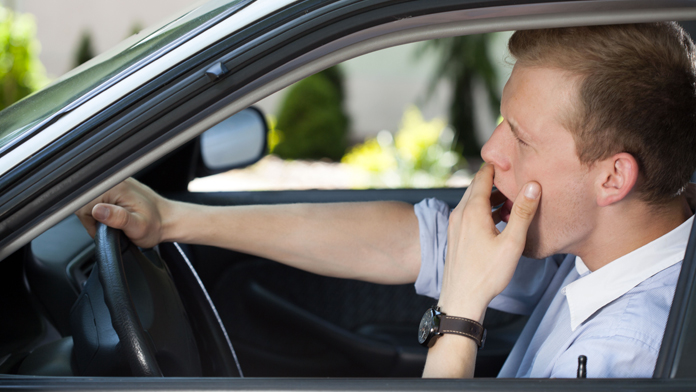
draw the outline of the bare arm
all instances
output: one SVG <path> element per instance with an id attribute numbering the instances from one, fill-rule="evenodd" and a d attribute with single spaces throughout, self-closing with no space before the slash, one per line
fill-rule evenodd
<path id="1" fill-rule="evenodd" d="M 417 219 L 410 204 L 398 202 L 381 202 L 218 207 L 205 206 L 166 200 L 135 180 L 129 179 L 78 211 L 77 214 L 92 236 L 95 230 L 95 218 L 110 226 L 122 229 L 138 246 L 151 247 L 160 242 L 173 241 L 226 248 L 264 257 L 312 272 L 328 276 L 358 279 L 378 283 L 394 284 L 414 282 L 420 269 L 420 248 Z"/>

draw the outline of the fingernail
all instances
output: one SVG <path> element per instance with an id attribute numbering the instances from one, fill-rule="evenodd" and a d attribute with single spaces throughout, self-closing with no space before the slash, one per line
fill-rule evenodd
<path id="1" fill-rule="evenodd" d="M 92 214 L 94 218 L 100 221 L 106 220 L 108 217 L 110 212 L 108 208 L 102 205 L 98 205 L 93 208 Z"/>
<path id="2" fill-rule="evenodd" d="M 531 183 L 527 185 L 526 186 L 524 193 L 525 197 L 526 197 L 531 200 L 536 200 L 539 196 L 540 192 L 540 188 L 539 184 L 535 183 Z"/>

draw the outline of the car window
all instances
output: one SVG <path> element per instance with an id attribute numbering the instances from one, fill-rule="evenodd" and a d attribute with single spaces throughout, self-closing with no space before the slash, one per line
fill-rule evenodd
<path id="1" fill-rule="evenodd" d="M 255 105 L 266 114 L 270 130 L 268 141 L 270 154 L 253 166 L 193 180 L 188 189 L 194 192 L 249 190 L 405 188 L 461 187 L 467 186 L 481 162 L 478 150 L 491 134 L 499 117 L 499 97 L 511 68 L 507 61 L 506 42 L 511 32 L 421 42 L 389 48 L 358 57 L 311 76 L 262 100 Z M 463 126 L 451 120 L 454 95 L 462 95 L 469 103 L 473 121 Z M 472 64 L 465 53 L 455 52 L 461 49 L 461 40 L 485 43 L 485 60 Z M 472 85 L 456 87 L 462 83 L 447 71 L 459 66 L 465 67 L 471 74 Z M 493 70 L 492 84 L 486 85 L 483 73 Z"/>
<path id="2" fill-rule="evenodd" d="M 242 2 L 242 0 L 217 0 L 202 4 L 198 3 L 167 22 L 148 29 L 125 40 L 120 44 L 63 76 L 49 86 L 0 112 L 0 150 L 37 124 L 46 119 L 73 101 L 110 79 L 151 56 L 222 13 Z"/>

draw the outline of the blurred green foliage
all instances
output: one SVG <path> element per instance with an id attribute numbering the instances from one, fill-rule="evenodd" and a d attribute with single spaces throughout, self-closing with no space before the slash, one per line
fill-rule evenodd
<path id="1" fill-rule="evenodd" d="M 137 34 L 141 31 L 143 30 L 143 28 L 142 24 L 138 21 L 137 21 L 133 23 L 130 29 L 130 33 L 129 36 Z"/>
<path id="2" fill-rule="evenodd" d="M 274 145 L 271 152 L 285 159 L 318 159 L 327 158 L 334 161 L 340 160 L 347 148 L 347 140 L 349 121 L 343 107 L 344 96 L 343 79 L 343 73 L 337 65 L 321 72 L 306 78 L 292 86 L 284 97 L 272 135 Z"/>
<path id="3" fill-rule="evenodd" d="M 367 139 L 363 144 L 356 145 L 343 157 L 342 162 L 355 167 L 371 172 L 374 177 L 371 186 L 392 187 L 425 187 L 444 186 L 456 166 L 464 160 L 460 155 L 452 150 L 454 134 L 443 119 L 434 119 L 426 122 L 417 107 L 411 106 L 405 111 L 400 128 L 393 137 L 388 131 L 381 131 L 376 138 Z"/>
<path id="4" fill-rule="evenodd" d="M 91 35 L 88 31 L 83 31 L 81 35 L 79 43 L 75 53 L 74 68 L 88 61 L 94 57 L 95 53 L 93 47 Z"/>
<path id="5" fill-rule="evenodd" d="M 0 110 L 4 109 L 47 84 L 48 80 L 44 68 L 39 59 L 40 44 L 36 38 L 36 26 L 33 16 L 29 14 L 17 14 L 6 8 L 0 6 Z"/>
<path id="6" fill-rule="evenodd" d="M 456 147 L 464 156 L 473 157 L 480 156 L 481 143 L 475 137 L 474 108 L 474 83 L 476 79 L 482 82 L 487 93 L 487 98 L 496 119 L 499 114 L 500 99 L 497 84 L 498 75 L 490 56 L 489 50 L 494 34 L 479 34 L 431 40 L 425 42 L 420 53 L 433 52 L 437 55 L 437 66 L 431 80 L 431 93 L 439 81 L 445 80 L 453 86 L 453 93 L 449 111 L 450 123 L 454 129 Z"/>

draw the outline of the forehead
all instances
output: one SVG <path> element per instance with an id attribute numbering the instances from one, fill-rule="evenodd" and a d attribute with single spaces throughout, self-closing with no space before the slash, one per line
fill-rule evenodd
<path id="1" fill-rule="evenodd" d="M 547 134 L 551 131 L 562 130 L 567 131 L 568 120 L 575 111 L 578 81 L 578 77 L 557 68 L 523 66 L 516 64 L 508 81 L 503 91 L 501 106 L 502 115 L 522 132 L 534 138 L 540 138 L 543 134 Z"/>

